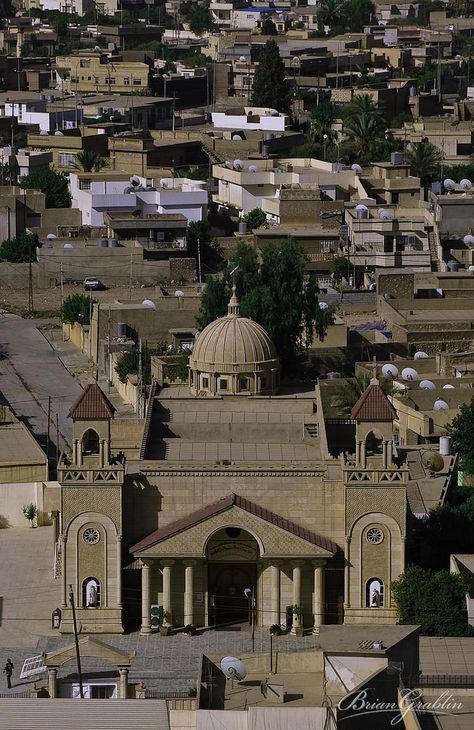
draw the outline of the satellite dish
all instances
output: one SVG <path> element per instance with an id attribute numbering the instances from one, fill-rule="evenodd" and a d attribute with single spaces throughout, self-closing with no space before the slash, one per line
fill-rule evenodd
<path id="1" fill-rule="evenodd" d="M 355 163 L 351 166 L 352 171 L 353 171 L 359 174 L 360 173 L 362 172 L 362 168 L 359 164 Z"/>
<path id="2" fill-rule="evenodd" d="M 368 209 L 368 207 L 366 205 L 362 204 L 357 204 L 355 208 L 356 211 L 360 210 L 363 211 L 367 211 Z"/>
<path id="3" fill-rule="evenodd" d="M 451 179 L 446 179 L 443 181 L 443 185 L 446 190 L 451 191 L 455 189 L 455 182 Z"/>
<path id="4" fill-rule="evenodd" d="M 468 179 L 462 179 L 460 182 L 460 186 L 463 190 L 468 191 L 472 188 L 472 182 Z"/>
<path id="5" fill-rule="evenodd" d="M 444 459 L 438 452 L 434 451 L 429 451 L 427 450 L 422 452 L 421 457 L 421 462 L 423 466 L 430 471 L 435 472 L 441 471 L 444 467 Z"/>
<path id="6" fill-rule="evenodd" d="M 40 136 L 47 136 L 49 135 L 48 131 L 45 130 L 41 130 L 40 132 Z"/>
<path id="7" fill-rule="evenodd" d="M 221 660 L 220 665 L 222 671 L 227 679 L 234 679 L 238 681 L 242 680 L 246 677 L 247 673 L 246 667 L 242 660 L 238 658 L 231 656 L 226 656 Z"/>
<path id="8" fill-rule="evenodd" d="M 474 265 L 470 265 L 468 268 L 468 269 L 470 272 L 474 272 Z"/>
<path id="9" fill-rule="evenodd" d="M 469 245 L 470 245 L 474 244 L 474 236 L 473 236 L 469 234 L 465 236 L 464 236 L 463 240 L 464 244 Z"/>
<path id="10" fill-rule="evenodd" d="M 320 310 L 324 310 L 328 309 L 329 304 L 323 301 L 322 301 L 320 302 L 319 303 L 319 308 Z"/>
<path id="11" fill-rule="evenodd" d="M 240 134 L 233 134 L 232 136 L 232 140 L 237 141 L 242 141 L 243 138 L 242 137 Z"/>
<path id="12" fill-rule="evenodd" d="M 390 363 L 388 363 L 382 366 L 382 373 L 385 377 L 389 377 L 393 379 L 397 377 L 399 373 L 399 372 L 398 368 L 394 365 Z"/>
<path id="13" fill-rule="evenodd" d="M 429 356 L 426 352 L 422 351 L 417 351 L 414 356 L 414 360 L 427 359 Z"/>
<path id="14" fill-rule="evenodd" d="M 62 134 L 64 133 L 59 130 L 58 130 L 54 132 L 54 136 L 65 136 Z"/>
<path id="15" fill-rule="evenodd" d="M 244 63 L 247 61 L 246 57 L 244 56 L 240 56 L 239 58 L 239 62 Z"/>
<path id="16" fill-rule="evenodd" d="M 184 297 L 185 295 L 183 291 L 181 290 L 176 290 L 175 293 L 175 297 Z"/>
<path id="17" fill-rule="evenodd" d="M 64 244 L 63 248 L 66 249 L 73 249 L 73 245 L 69 243 L 65 243 L 67 244 Z"/>
<path id="18" fill-rule="evenodd" d="M 233 162 L 233 166 L 235 170 L 239 171 L 243 169 L 243 164 L 242 160 L 239 159 L 235 159 Z"/>
<path id="19" fill-rule="evenodd" d="M 456 387 L 453 385 L 448 383 L 448 384 L 443 385 L 443 389 L 453 389 Z"/>
<path id="20" fill-rule="evenodd" d="M 401 375 L 403 380 L 406 381 L 417 381 L 419 377 L 418 373 L 415 369 L 410 367 L 407 367 L 402 370 Z"/>
<path id="21" fill-rule="evenodd" d="M 391 212 L 385 209 L 379 209 L 378 211 L 378 215 L 380 219 L 385 220 L 391 219 Z"/>
<path id="22" fill-rule="evenodd" d="M 46 240 L 54 240 L 58 237 L 54 234 L 52 233 L 48 233 L 46 238 L 48 239 Z"/>
<path id="23" fill-rule="evenodd" d="M 421 380 L 419 384 L 420 389 L 433 390 L 435 389 L 435 385 L 432 381 L 428 380 Z"/>
<path id="24" fill-rule="evenodd" d="M 141 184 L 141 180 L 140 179 L 137 175 L 133 175 L 130 179 L 130 182 L 132 186 L 138 186 Z"/>
<path id="25" fill-rule="evenodd" d="M 444 400 L 440 399 L 439 399 L 437 400 L 436 400 L 433 406 L 433 409 L 437 411 L 443 410 L 447 410 L 449 409 L 449 405 Z"/>
<path id="26" fill-rule="evenodd" d="M 248 171 L 251 173 L 255 173 L 257 172 L 257 168 L 256 165 L 252 164 L 250 166 L 249 164 Z"/>
<path id="27" fill-rule="evenodd" d="M 244 594 L 248 599 L 252 598 L 253 592 L 251 588 L 245 588 L 244 590 Z"/>
<path id="28" fill-rule="evenodd" d="M 374 282 L 370 284 L 369 283 L 368 290 L 372 292 L 372 291 L 376 291 L 376 285 Z"/>
<path id="29" fill-rule="evenodd" d="M 153 301 L 149 299 L 145 299 L 144 301 L 143 299 L 142 305 L 148 308 L 156 310 L 156 306 L 154 302 Z"/>

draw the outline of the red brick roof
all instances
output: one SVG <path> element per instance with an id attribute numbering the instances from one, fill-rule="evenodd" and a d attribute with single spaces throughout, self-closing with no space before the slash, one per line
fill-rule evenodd
<path id="1" fill-rule="evenodd" d="M 145 538 L 130 548 L 132 554 L 164 540 L 232 507 L 236 506 L 261 519 L 331 553 L 337 552 L 337 546 L 334 542 L 327 538 L 319 536 L 312 532 L 234 493 L 230 493 L 229 495 L 165 526 L 153 532 Z"/>
<path id="2" fill-rule="evenodd" d="M 113 418 L 116 409 L 114 407 L 98 385 L 95 382 L 86 387 L 69 410 L 68 417 L 75 419 L 102 419 Z"/>
<path id="3" fill-rule="evenodd" d="M 357 421 L 367 421 L 371 422 L 384 421 L 393 421 L 396 417 L 397 413 L 394 407 L 390 402 L 378 383 L 372 382 L 362 394 L 352 409 L 351 414 L 353 419 Z"/>

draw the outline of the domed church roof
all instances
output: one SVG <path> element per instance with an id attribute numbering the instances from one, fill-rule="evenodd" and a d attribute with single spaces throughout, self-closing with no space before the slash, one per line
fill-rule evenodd
<path id="1" fill-rule="evenodd" d="M 233 293 L 228 306 L 228 314 L 210 323 L 202 332 L 197 339 L 190 358 L 190 368 L 194 370 L 220 373 L 251 370 L 271 367 L 278 367 L 278 357 L 273 343 L 265 330 L 257 323 L 251 319 L 240 315 L 239 303 L 234 286 Z"/>

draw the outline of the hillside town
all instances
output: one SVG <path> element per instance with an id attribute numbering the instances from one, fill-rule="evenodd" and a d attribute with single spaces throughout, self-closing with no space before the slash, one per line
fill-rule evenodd
<path id="1" fill-rule="evenodd" d="M 0 724 L 3 730 L 219 730 L 472 730 L 474 725 L 474 359 L 474 0 L 421 0 L 390 3 L 370 0 L 0 0 L 0 615 Z"/>

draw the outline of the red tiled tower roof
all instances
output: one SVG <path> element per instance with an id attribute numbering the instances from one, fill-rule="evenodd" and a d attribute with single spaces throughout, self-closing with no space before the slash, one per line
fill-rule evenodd
<path id="1" fill-rule="evenodd" d="M 79 396 L 69 410 L 68 416 L 74 420 L 81 419 L 104 419 L 113 418 L 116 410 L 96 382 L 88 385 Z"/>
<path id="2" fill-rule="evenodd" d="M 370 421 L 368 422 L 393 421 L 396 417 L 396 411 L 394 407 L 390 402 L 377 381 L 374 378 L 366 390 L 361 395 L 351 411 L 352 418 L 357 421 Z"/>

